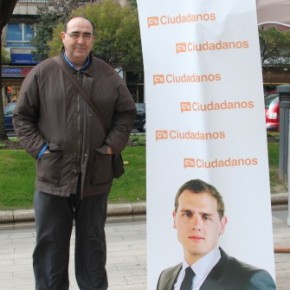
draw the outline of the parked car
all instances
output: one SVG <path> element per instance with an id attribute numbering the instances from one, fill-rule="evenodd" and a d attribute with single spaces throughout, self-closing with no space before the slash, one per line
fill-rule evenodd
<path id="1" fill-rule="evenodd" d="M 143 103 L 136 103 L 136 108 L 137 112 L 133 125 L 133 129 L 136 129 L 141 132 L 145 132 L 146 130 L 146 113 L 145 104 Z"/>
<path id="2" fill-rule="evenodd" d="M 134 119 L 133 129 L 136 129 L 141 132 L 145 132 L 146 130 L 146 119 L 145 104 L 143 103 L 136 103 L 136 106 L 137 112 L 135 120 Z M 16 102 L 11 102 L 6 105 L 4 109 L 4 123 L 5 131 L 7 132 L 14 131 L 14 129 L 12 121 L 12 117 L 16 104 Z"/>
<path id="3" fill-rule="evenodd" d="M 277 92 L 273 92 L 268 94 L 265 96 L 265 105 L 266 125 L 266 129 L 270 131 L 279 131 L 279 113 L 280 109 L 279 104 L 279 97 Z"/>
<path id="4" fill-rule="evenodd" d="M 14 129 L 12 121 L 12 117 L 16 104 L 16 102 L 9 102 L 4 108 L 4 127 L 6 132 L 10 132 L 15 130 Z"/>

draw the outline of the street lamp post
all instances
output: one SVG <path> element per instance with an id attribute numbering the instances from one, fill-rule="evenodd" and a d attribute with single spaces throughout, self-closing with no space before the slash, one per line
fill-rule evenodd
<path id="1" fill-rule="evenodd" d="M 288 212 L 287 223 L 290 227 L 290 214 L 289 210 L 290 198 L 290 173 L 289 175 L 290 169 L 290 156 L 289 152 L 290 140 L 289 127 L 290 121 L 289 123 L 290 100 L 290 84 L 282 85 L 277 87 L 278 92 L 279 96 L 280 116 L 279 139 L 279 177 L 284 181 L 288 180 Z"/>

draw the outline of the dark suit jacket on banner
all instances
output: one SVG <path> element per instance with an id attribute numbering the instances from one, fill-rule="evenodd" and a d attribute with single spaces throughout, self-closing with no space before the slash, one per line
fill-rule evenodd
<path id="1" fill-rule="evenodd" d="M 241 262 L 234 258 L 229 256 L 221 249 L 221 258 L 211 271 L 199 290 L 275 290 L 276 288 L 275 283 L 270 275 L 267 271 L 257 268 Z M 158 281 L 157 290 L 173 290 L 175 282 L 182 267 L 182 263 L 175 266 L 164 270 L 161 274 Z"/>

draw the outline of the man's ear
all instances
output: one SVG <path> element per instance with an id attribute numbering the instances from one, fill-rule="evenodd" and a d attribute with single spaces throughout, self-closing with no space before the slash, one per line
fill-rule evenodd
<path id="1" fill-rule="evenodd" d="M 225 217 L 222 217 L 221 222 L 221 228 L 220 235 L 224 233 L 227 222 L 227 217 L 223 216 Z"/>
<path id="2" fill-rule="evenodd" d="M 176 228 L 175 217 L 176 219 L 176 211 L 174 210 L 172 214 L 173 216 L 173 228 Z"/>
<path id="3" fill-rule="evenodd" d="M 59 36 L 60 36 L 60 39 L 63 40 L 65 36 L 65 32 L 62 31 Z"/>

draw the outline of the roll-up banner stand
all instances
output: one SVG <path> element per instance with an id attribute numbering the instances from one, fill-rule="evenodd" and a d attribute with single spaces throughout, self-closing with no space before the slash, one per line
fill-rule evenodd
<path id="1" fill-rule="evenodd" d="M 145 79 L 146 126 L 147 202 L 147 248 L 148 274 L 147 289 L 154 290 L 161 271 L 182 261 L 182 248 L 177 239 L 172 217 L 175 195 L 179 187 L 185 182 L 191 179 L 199 178 L 215 186 L 223 194 L 228 222 L 225 233 L 221 239 L 221 245 L 227 253 L 243 261 L 269 271 L 274 278 L 274 263 L 273 239 L 268 161 L 261 65 L 257 24 L 256 1 L 250 0 L 239 1 L 235 0 L 216 1 L 200 0 L 195 1 L 189 0 L 174 1 L 162 0 L 137 0 L 142 42 Z"/>

